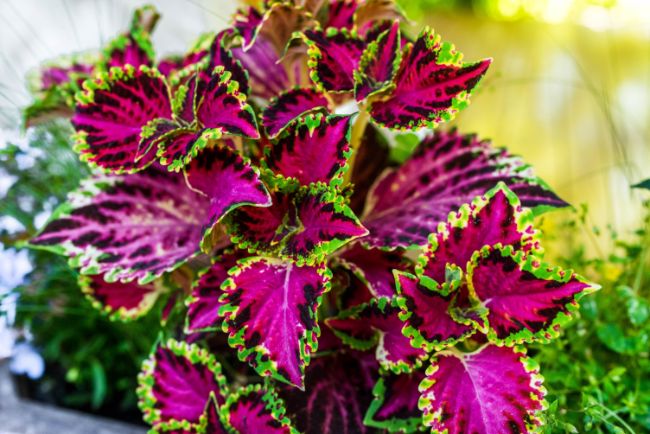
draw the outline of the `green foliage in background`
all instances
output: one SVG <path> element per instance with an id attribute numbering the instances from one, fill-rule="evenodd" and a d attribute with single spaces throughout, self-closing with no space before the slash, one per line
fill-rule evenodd
<path id="1" fill-rule="evenodd" d="M 534 358 L 540 363 L 546 380 L 545 387 L 549 390 L 546 433 L 566 432 L 583 433 L 638 433 L 650 431 L 650 287 L 650 202 L 645 202 L 645 224 L 636 231 L 634 242 L 618 241 L 616 234 L 610 234 L 616 241 L 616 251 L 605 259 L 590 259 L 594 252 L 587 246 L 575 245 L 570 254 L 563 259 L 566 264 L 582 270 L 590 269 L 593 279 L 603 284 L 601 290 L 582 301 L 579 317 L 550 345 L 540 346 Z M 585 213 L 577 221 L 569 223 L 559 232 L 570 235 L 586 227 Z"/>
<path id="2" fill-rule="evenodd" d="M 45 359 L 46 372 L 35 393 L 38 398 L 61 405 L 98 411 L 106 414 L 140 420 L 135 392 L 141 360 L 148 354 L 156 339 L 160 316 L 155 314 L 136 322 L 128 323 L 112 322 L 98 312 L 83 295 L 77 284 L 77 273 L 69 268 L 65 260 L 47 252 L 30 250 L 29 255 L 35 271 L 28 275 L 26 282 L 14 290 L 19 295 L 15 326 L 33 336 L 33 343 Z M 30 130 L 27 146 L 10 145 L 0 151 L 0 169 L 17 179 L 0 203 L 0 215 L 13 217 L 26 228 L 15 233 L 0 232 L 0 240 L 6 249 L 18 247 L 20 242 L 30 238 L 36 231 L 35 216 L 52 211 L 88 174 L 88 170 L 72 150 L 69 138 L 72 131 L 67 122 L 49 124 Z"/>

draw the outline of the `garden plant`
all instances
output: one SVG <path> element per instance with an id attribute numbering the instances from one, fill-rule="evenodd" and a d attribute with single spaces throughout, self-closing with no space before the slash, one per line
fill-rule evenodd
<path id="1" fill-rule="evenodd" d="M 74 129 L 74 148 L 89 168 L 89 174 L 28 245 L 63 255 L 80 275 L 80 286 L 93 305 L 116 321 L 135 321 L 155 310 L 161 311 L 157 342 L 138 375 L 138 404 L 154 432 L 201 433 L 355 433 L 374 432 L 523 433 L 541 429 L 546 404 L 542 373 L 526 349 L 558 338 L 581 297 L 600 288 L 569 269 L 546 263 L 535 216 L 568 205 L 521 159 L 479 137 L 445 125 L 467 106 L 493 60 L 466 61 L 455 47 L 428 28 L 413 36 L 402 30 L 403 15 L 391 0 L 272 0 L 239 10 L 226 30 L 202 36 L 183 57 L 156 58 L 150 37 L 159 15 L 149 6 L 135 11 L 130 28 L 95 55 L 74 56 L 46 66 L 34 81 L 36 101 L 24 113 L 28 127 L 54 117 L 68 117 Z"/>

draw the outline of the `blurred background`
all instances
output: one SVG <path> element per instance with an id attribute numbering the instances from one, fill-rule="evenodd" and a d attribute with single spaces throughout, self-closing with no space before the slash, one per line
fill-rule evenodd
<path id="1" fill-rule="evenodd" d="M 648 353 L 650 331 L 647 280 L 649 273 L 647 191 L 630 187 L 650 176 L 650 0 L 401 0 L 414 36 L 427 24 L 456 46 L 470 61 L 492 56 L 494 62 L 471 106 L 453 121 L 462 132 L 475 132 L 522 156 L 551 187 L 575 209 L 546 214 L 542 219 L 548 256 L 573 266 L 603 284 L 604 290 L 582 308 L 581 317 L 559 342 L 540 351 L 538 358 L 546 374 L 551 406 L 549 425 L 559 432 L 592 428 L 604 432 L 632 432 L 650 427 L 650 405 Z M 44 254 L 31 254 L 11 247 L 42 225 L 54 208 L 87 172 L 70 150 L 66 135 L 40 129 L 21 132 L 19 109 L 30 102 L 25 76 L 45 60 L 73 52 L 95 50 L 119 32 L 127 29 L 132 9 L 146 3 L 154 4 L 163 16 L 153 37 L 158 55 L 183 52 L 201 32 L 214 31 L 226 26 L 230 15 L 243 2 L 211 0 L 1 0 L 0 5 L 0 298 L 6 316 L 0 318 L 0 359 L 14 355 L 15 371 L 27 378 L 65 377 L 64 384 L 25 381 L 22 387 L 35 389 L 42 399 L 137 420 L 132 390 L 139 362 L 155 338 L 147 325 L 158 320 L 150 318 L 130 325 L 116 324 L 96 315 L 79 294 L 73 274 L 60 259 Z M 118 348 L 107 355 L 100 350 L 110 346 Z"/>

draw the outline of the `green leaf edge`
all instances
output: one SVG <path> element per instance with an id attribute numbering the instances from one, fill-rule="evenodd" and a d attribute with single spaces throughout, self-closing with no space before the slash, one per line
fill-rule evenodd
<path id="1" fill-rule="evenodd" d="M 142 412 L 144 421 L 156 428 L 165 431 L 178 429 L 189 430 L 200 430 L 201 422 L 193 424 L 186 420 L 179 420 L 173 419 L 167 422 L 159 422 L 161 411 L 154 408 L 156 401 L 153 391 L 155 381 L 153 375 L 156 368 L 154 358 L 158 346 L 156 346 L 148 357 L 143 361 L 141 371 L 138 375 L 138 385 L 136 392 L 138 399 L 138 406 Z M 200 364 L 205 366 L 213 373 L 219 387 L 219 391 L 225 398 L 228 394 L 226 380 L 223 374 L 219 363 L 211 353 L 197 345 L 171 339 L 167 339 L 167 343 L 159 345 L 179 356 L 184 357 L 194 364 Z"/>
<path id="2" fill-rule="evenodd" d="M 260 344 L 253 348 L 247 349 L 242 335 L 245 333 L 246 328 L 231 331 L 227 321 L 235 317 L 239 312 L 239 306 L 231 303 L 225 303 L 220 307 L 218 316 L 224 318 L 222 325 L 222 331 L 228 335 L 228 343 L 230 347 L 237 350 L 237 354 L 240 361 L 245 362 L 250 359 L 249 364 L 262 377 L 271 377 L 286 384 L 297 387 L 304 391 L 304 377 L 305 367 L 309 365 L 311 358 L 311 353 L 316 353 L 318 348 L 318 338 L 320 334 L 320 327 L 317 320 L 319 307 L 322 301 L 322 296 L 330 290 L 332 273 L 324 264 L 316 267 L 318 273 L 323 279 L 324 289 L 322 294 L 316 298 L 315 308 L 312 313 L 315 324 L 314 329 L 305 331 L 299 341 L 300 356 L 303 364 L 299 366 L 302 376 L 302 384 L 296 385 L 279 374 L 271 359 L 269 351 Z M 269 264 L 275 264 L 287 262 L 278 258 L 256 256 L 242 259 L 237 261 L 237 265 L 228 271 L 229 277 L 221 284 L 221 290 L 228 293 L 236 288 L 234 278 L 256 262 L 265 262 Z M 224 293 L 221 297 L 220 301 L 226 302 Z M 292 261 L 292 265 L 302 266 Z M 309 352 L 306 351 L 309 346 Z"/>

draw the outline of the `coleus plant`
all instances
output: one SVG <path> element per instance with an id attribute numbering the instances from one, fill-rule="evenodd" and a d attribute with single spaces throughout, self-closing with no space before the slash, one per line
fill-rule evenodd
<path id="1" fill-rule="evenodd" d="M 58 210 L 30 245 L 68 256 L 80 273 L 85 295 L 112 318 L 131 321 L 158 306 L 162 309 L 161 340 L 143 366 L 138 393 L 145 418 L 155 432 L 198 433 L 232 432 L 247 433 L 286 432 L 326 433 L 409 432 L 425 429 L 453 433 L 529 432 L 538 429 L 545 393 L 537 366 L 526 355 L 525 344 L 553 339 L 583 295 L 598 288 L 574 273 L 545 264 L 534 215 L 567 205 L 519 158 L 477 137 L 438 127 L 464 109 L 492 61 L 463 62 L 461 54 L 429 28 L 412 38 L 400 28 L 401 13 L 391 0 L 270 1 L 238 11 L 231 26 L 214 35 L 205 35 L 183 56 L 157 59 L 150 38 L 158 14 L 150 6 L 136 11 L 130 28 L 100 53 L 42 70 L 35 104 L 26 113 L 28 125 L 43 119 L 33 114 L 70 115 L 78 153 L 96 172 Z M 418 129 L 422 141 L 404 163 L 390 159 L 396 135 Z"/>

